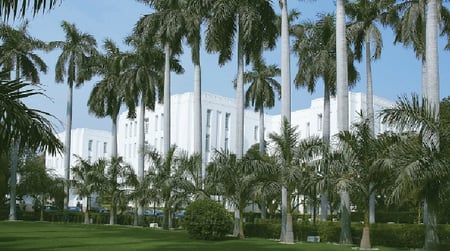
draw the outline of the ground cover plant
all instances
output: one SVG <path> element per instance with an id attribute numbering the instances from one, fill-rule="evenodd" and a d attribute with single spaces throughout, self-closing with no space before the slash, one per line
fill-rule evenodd
<path id="1" fill-rule="evenodd" d="M 189 238 L 187 232 L 183 230 L 165 231 L 157 229 L 127 226 L 123 226 L 71 224 L 40 222 L 14 222 L 4 221 L 0 223 L 0 250 L 10 251 L 23 250 L 45 251 L 52 250 L 68 251 L 79 250 L 101 251 L 128 250 L 126 251 L 141 250 L 181 250 L 185 251 L 194 250 L 198 251 L 205 250 L 231 250 L 235 251 L 242 250 L 250 251 L 257 250 L 272 250 L 321 251 L 339 251 L 352 250 L 352 247 L 323 243 L 309 243 L 299 242 L 290 245 L 282 244 L 274 240 L 255 238 L 250 238 L 243 240 L 232 238 L 222 241 L 205 241 L 193 240 Z M 378 247 L 382 251 L 387 251 L 408 250 L 406 249 L 397 249 Z"/>

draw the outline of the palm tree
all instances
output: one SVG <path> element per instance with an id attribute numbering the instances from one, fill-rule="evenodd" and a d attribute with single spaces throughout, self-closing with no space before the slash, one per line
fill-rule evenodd
<path id="1" fill-rule="evenodd" d="M 170 132 L 171 126 L 171 114 L 170 101 L 171 93 L 170 84 L 171 58 L 178 55 L 182 52 L 182 37 L 184 33 L 184 18 L 183 7 L 181 1 L 171 0 L 138 0 L 148 4 L 155 9 L 154 13 L 143 16 L 136 25 L 136 31 L 157 37 L 161 43 L 164 49 L 164 114 L 164 153 L 168 152 L 170 148 L 171 136 Z"/>
<path id="2" fill-rule="evenodd" d="M 84 223 L 89 225 L 90 196 L 101 191 L 102 186 L 105 184 L 105 170 L 107 165 L 107 161 L 103 159 L 100 159 L 91 164 L 88 160 L 85 160 L 76 155 L 77 161 L 76 165 L 72 169 L 73 176 L 73 180 L 71 180 L 72 186 L 77 192 L 78 195 L 84 198 L 86 198 L 87 204 L 84 210 Z"/>
<path id="3" fill-rule="evenodd" d="M 12 13 L 13 18 L 20 17 L 24 17 L 26 13 L 27 9 L 29 9 L 31 5 L 34 16 L 41 10 L 43 11 L 52 9 L 58 1 L 63 1 L 61 0 L 24 0 L 20 1 L 14 0 L 5 0 L 0 2 L 0 16 L 3 16 L 6 21 Z M 33 2 L 33 4 L 30 3 Z"/>
<path id="4" fill-rule="evenodd" d="M 137 105 L 140 100 L 139 130 L 138 177 L 143 179 L 144 173 L 144 154 L 143 152 L 145 139 L 144 128 L 145 109 L 155 110 L 155 105 L 157 100 L 161 101 L 161 96 L 164 92 L 161 70 L 164 66 L 164 54 L 161 48 L 149 37 L 146 34 L 140 35 L 136 33 L 127 38 L 126 42 L 133 47 L 134 51 L 130 53 L 125 54 L 121 62 L 124 71 L 121 80 L 125 86 L 126 103 L 129 110 L 128 116 L 132 118 L 136 116 L 135 111 Z M 175 59 L 171 58 L 171 67 L 178 72 L 182 72 L 182 68 Z M 143 223 L 143 205 L 138 204 L 138 212 L 139 224 Z"/>
<path id="5" fill-rule="evenodd" d="M 422 95 L 426 97 L 429 89 L 428 86 L 427 76 L 426 49 L 426 9 L 427 9 L 425 0 L 417 0 L 415 1 L 407 1 L 396 4 L 392 14 L 383 22 L 392 25 L 396 35 L 395 43 L 401 42 L 405 47 L 412 47 L 416 53 L 416 57 L 422 61 Z M 438 22 L 442 28 L 441 35 L 445 35 L 449 36 L 450 31 L 447 27 L 450 14 L 449 10 L 440 2 L 438 2 Z"/>
<path id="6" fill-rule="evenodd" d="M 311 94 L 316 90 L 316 84 L 319 78 L 323 78 L 324 84 L 323 117 L 322 138 L 324 143 L 329 145 L 330 139 L 330 96 L 336 96 L 336 57 L 335 59 L 336 44 L 335 40 L 336 38 L 335 19 L 334 15 L 328 14 L 321 14 L 318 21 L 315 23 L 307 22 L 303 24 L 301 29 L 295 33 L 297 39 L 292 49 L 298 54 L 299 59 L 298 66 L 298 71 L 294 80 L 296 87 L 306 87 Z M 348 74 L 349 84 L 354 85 L 359 77 L 357 72 L 353 63 L 353 54 L 348 46 Z M 326 221 L 327 219 L 328 203 L 324 192 L 321 196 L 322 209 L 321 220 Z M 327 167 L 322 167 L 322 170 L 326 172 Z"/>
<path id="7" fill-rule="evenodd" d="M 236 155 L 226 151 L 216 151 L 211 162 L 208 166 L 207 171 L 208 171 L 207 184 L 208 189 L 212 194 L 221 196 L 229 202 L 239 211 L 239 215 L 243 215 L 245 207 L 250 203 L 256 192 L 259 192 L 259 187 L 255 185 L 258 181 L 260 173 L 266 173 L 270 172 L 272 168 L 264 162 L 247 158 L 238 159 Z M 244 223 L 243 218 L 237 218 L 239 229 L 239 238 L 244 240 Z"/>
<path id="8" fill-rule="evenodd" d="M 360 249 L 371 249 L 370 238 L 370 206 L 369 202 L 373 194 L 383 188 L 388 186 L 386 177 L 390 174 L 389 170 L 383 167 L 380 160 L 387 156 L 388 149 L 397 141 L 397 137 L 388 133 L 374 137 L 370 124 L 370 119 L 362 116 L 360 121 L 353 124 L 352 132 L 344 131 L 338 133 L 337 137 L 338 141 L 338 145 L 335 151 L 336 158 L 333 163 L 331 173 L 336 179 L 336 185 L 349 187 L 354 203 L 360 208 L 364 210 L 364 227 L 360 245 Z"/>
<path id="9" fill-rule="evenodd" d="M 103 46 L 107 53 L 101 57 L 98 72 L 104 78 L 96 84 L 91 92 L 90 96 L 87 103 L 89 107 L 89 112 L 94 114 L 99 117 L 103 117 L 110 116 L 112 121 L 112 140 L 113 138 L 111 156 L 113 158 L 117 158 L 117 121 L 121 106 L 125 101 L 124 86 L 122 86 L 121 75 L 122 72 L 121 61 L 122 54 L 119 49 L 112 40 L 106 39 Z"/>
<path id="10" fill-rule="evenodd" d="M 338 121 L 337 119 L 338 131 L 348 131 L 349 123 L 348 89 L 347 56 L 347 45 L 346 32 L 345 13 L 344 0 L 337 0 L 336 3 L 336 73 L 337 75 L 336 80 L 337 108 L 338 114 L 337 113 Z M 340 244 L 351 244 L 352 242 L 350 227 L 350 199 L 348 191 L 343 189 L 339 192 L 341 200 L 341 229 Z"/>
<path id="11" fill-rule="evenodd" d="M 236 155 L 239 160 L 243 155 L 244 139 L 243 141 L 244 125 L 244 62 L 247 64 L 253 59 L 260 57 L 263 49 L 268 48 L 270 49 L 274 47 L 277 33 L 276 20 L 276 15 L 271 5 L 271 1 L 250 0 L 246 1 L 232 0 L 219 0 L 214 2 L 211 11 L 211 15 L 208 21 L 206 39 L 206 48 L 208 52 L 219 52 L 219 57 L 218 61 L 221 66 L 231 59 L 234 46 L 235 44 L 237 48 L 237 52 L 236 109 Z M 237 235 L 239 231 L 239 226 L 235 225 L 233 234 Z M 235 211 L 235 217 L 240 218 L 237 211 Z"/>
<path id="12" fill-rule="evenodd" d="M 244 83 L 250 83 L 245 96 L 245 104 L 248 108 L 251 102 L 255 109 L 255 112 L 259 112 L 260 121 L 259 122 L 259 150 L 262 154 L 265 152 L 264 125 L 264 108 L 272 108 L 275 104 L 275 92 L 277 92 L 279 97 L 281 90 L 281 84 L 273 77 L 280 76 L 280 69 L 275 65 L 271 65 L 267 66 L 262 58 L 260 58 L 253 61 L 253 71 L 244 73 Z"/>
<path id="13" fill-rule="evenodd" d="M 116 220 L 117 208 L 119 203 L 124 196 L 125 198 L 125 181 L 129 174 L 130 167 L 124 164 L 122 157 L 112 157 L 110 161 L 107 164 L 107 168 L 105 171 L 105 179 L 103 184 L 101 188 L 101 193 L 109 197 L 111 202 L 110 219 L 110 225 L 115 224 Z"/>
<path id="14" fill-rule="evenodd" d="M 429 104 L 426 98 L 420 99 L 417 95 L 413 95 L 411 101 L 406 97 L 401 97 L 393 108 L 383 110 L 381 114 L 383 122 L 394 127 L 400 131 L 412 132 L 417 135 L 415 138 L 408 138 L 393 147 L 390 158 L 392 161 L 395 172 L 396 181 L 392 196 L 394 201 L 398 201 L 404 196 L 413 192 L 418 199 L 425 201 L 428 209 L 427 219 L 426 221 L 425 250 L 438 250 L 439 240 L 437 233 L 437 211 L 439 208 L 439 203 L 442 193 L 448 189 L 448 180 L 450 177 L 450 171 L 448 167 L 448 121 L 440 121 L 438 116 L 439 112 L 435 108 L 436 106 Z"/>
<path id="15" fill-rule="evenodd" d="M 203 162 L 202 133 L 202 120 L 201 97 L 201 64 L 200 59 L 201 37 L 201 28 L 203 23 L 207 17 L 212 4 L 212 0 L 186 0 L 185 15 L 185 34 L 188 43 L 191 48 L 192 60 L 194 67 L 194 140 L 194 152 L 199 154 Z M 205 177 L 204 164 L 202 163 L 202 173 L 204 179 Z"/>
<path id="16" fill-rule="evenodd" d="M 372 131 L 373 135 L 375 135 L 374 127 L 375 128 L 373 101 L 373 87 L 371 63 L 372 59 L 376 60 L 380 58 L 383 44 L 381 33 L 376 24 L 381 12 L 394 3 L 391 1 L 382 1 L 358 0 L 358 1 L 346 4 L 347 15 L 352 19 L 349 29 L 352 37 L 351 42 L 354 43 L 356 59 L 361 62 L 362 56 L 362 48 L 365 48 L 366 83 L 366 109 L 367 117 L 370 121 L 369 125 Z M 370 207 L 370 223 L 375 223 L 375 194 L 372 194 L 371 200 L 369 201 Z M 371 45 L 373 43 L 375 49 L 373 55 L 371 52 Z"/>
<path id="17" fill-rule="evenodd" d="M 288 123 L 291 123 L 291 84 L 290 73 L 290 52 L 289 29 L 288 11 L 287 0 L 279 0 L 279 3 L 281 11 L 281 82 L 282 90 L 281 99 L 282 103 L 281 120 L 281 124 L 286 119 Z M 282 217 L 281 233 L 280 240 L 281 242 L 292 243 L 294 242 L 293 230 L 292 225 L 292 216 L 287 214 L 287 192 L 286 187 L 282 184 L 281 194 L 282 192 L 282 198 L 281 196 L 282 203 L 281 207 Z"/>
<path id="18" fill-rule="evenodd" d="M 92 35 L 79 31 L 74 24 L 63 21 L 61 26 L 65 33 L 66 41 L 54 41 L 49 44 L 51 48 L 58 48 L 62 50 L 55 67 L 55 79 L 57 83 L 62 83 L 66 79 L 68 86 L 67 107 L 64 149 L 64 162 L 65 178 L 68 182 L 70 178 L 70 163 L 71 141 L 72 115 L 73 87 L 80 87 L 83 83 L 91 78 L 93 74 L 91 67 L 95 57 L 98 54 L 96 48 L 96 40 Z M 68 205 L 69 188 L 69 184 L 66 185 L 65 190 L 67 198 L 65 199 L 64 208 L 66 209 Z"/>
<path id="19" fill-rule="evenodd" d="M 178 202 L 187 198 L 186 192 L 190 192 L 192 183 L 190 182 L 186 182 L 186 178 L 184 175 L 184 171 L 180 164 L 180 157 L 176 151 L 178 149 L 173 144 L 169 151 L 164 155 L 161 154 L 153 148 L 146 151 L 146 155 L 150 161 L 149 174 L 152 178 L 152 186 L 156 194 L 159 195 L 164 204 L 164 208 L 163 229 L 167 230 L 172 228 L 172 215 L 175 211 L 175 205 L 179 204 Z"/>
<path id="20" fill-rule="evenodd" d="M 34 51 L 40 49 L 42 50 L 46 48 L 46 44 L 44 42 L 30 36 L 27 31 L 28 22 L 24 22 L 19 28 L 15 29 L 5 24 L 0 25 L 0 39 L 3 43 L 0 47 L 0 64 L 4 71 L 15 71 L 15 77 L 18 81 L 21 78 L 29 79 L 33 84 L 40 84 L 39 72 L 47 73 L 47 66 L 45 63 Z M 10 192 L 10 199 L 16 199 L 16 186 L 19 149 L 18 143 L 14 143 L 12 150 L 11 176 L 10 183 L 11 187 Z M 11 203 L 9 219 L 11 220 L 15 220 L 15 203 Z"/>
<path id="21" fill-rule="evenodd" d="M 53 116 L 46 112 L 27 107 L 21 100 L 35 95 L 44 95 L 44 94 L 29 87 L 30 85 L 17 80 L 0 80 L 0 115 L 1 113 L 0 134 L 2 144 L 0 144 L 0 154 L 6 154 L 10 150 L 10 146 L 15 142 L 19 143 L 19 148 L 24 149 L 28 149 L 33 152 L 38 151 L 47 151 L 51 154 L 55 154 L 62 151 L 63 146 L 54 133 L 54 127 L 48 118 Z"/>
<path id="22" fill-rule="evenodd" d="M 260 57 L 263 48 L 274 48 L 277 31 L 276 24 L 276 16 L 270 1 L 259 1 L 251 0 L 247 1 L 227 0 L 219 0 L 214 3 L 211 16 L 208 21 L 206 40 L 206 47 L 208 52 L 219 52 L 219 64 L 222 65 L 231 59 L 235 43 L 237 47 L 237 63 L 238 63 L 236 87 L 237 92 L 236 95 L 237 108 L 236 113 L 236 154 L 239 159 L 243 156 L 244 94 L 244 61 L 247 65 L 253 59 Z M 233 41 L 235 36 L 237 41 Z"/>

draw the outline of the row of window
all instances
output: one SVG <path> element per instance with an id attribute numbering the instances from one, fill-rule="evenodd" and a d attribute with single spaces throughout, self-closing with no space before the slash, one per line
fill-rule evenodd
<path id="1" fill-rule="evenodd" d="M 131 122 L 125 124 L 125 130 L 124 132 L 125 138 L 134 137 L 132 136 L 136 137 L 138 133 L 138 125 L 137 121 L 129 121 Z M 156 114 L 155 117 L 154 121 L 155 121 L 154 127 L 155 131 L 162 130 L 164 127 L 164 114 L 161 113 L 160 115 Z M 144 121 L 144 133 L 147 134 L 149 133 L 149 118 L 145 118 Z"/>

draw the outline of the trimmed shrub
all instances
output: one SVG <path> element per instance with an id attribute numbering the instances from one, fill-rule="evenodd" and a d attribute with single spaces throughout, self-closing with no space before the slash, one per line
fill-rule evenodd
<path id="1" fill-rule="evenodd" d="M 278 239 L 280 238 L 281 230 L 281 224 L 277 223 L 278 224 L 266 223 L 258 223 L 254 224 L 250 223 L 249 224 L 245 224 L 244 229 L 245 235 L 248 237 L 255 237 L 271 239 Z"/>
<path id="2" fill-rule="evenodd" d="M 230 233 L 232 229 L 232 221 L 226 209 L 219 203 L 210 199 L 202 199 L 194 201 L 186 209 L 183 221 L 183 225 L 191 238 L 202 240 L 220 240 L 225 238 L 226 234 Z"/>

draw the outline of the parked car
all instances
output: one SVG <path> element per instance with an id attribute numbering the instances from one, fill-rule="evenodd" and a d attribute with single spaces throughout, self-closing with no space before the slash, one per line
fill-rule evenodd
<path id="1" fill-rule="evenodd" d="M 68 212 L 81 212 L 82 211 L 81 208 L 74 206 L 69 206 L 67 209 Z"/>
<path id="2" fill-rule="evenodd" d="M 96 207 L 91 207 L 90 210 L 91 212 L 102 213 L 108 213 L 109 211 L 109 209 L 104 207 L 98 206 L 94 206 Z"/>
<path id="3" fill-rule="evenodd" d="M 44 207 L 44 211 L 47 212 L 56 212 L 61 211 L 57 206 L 49 205 L 45 205 Z"/>
<path id="4" fill-rule="evenodd" d="M 144 210 L 144 215 L 148 216 L 152 216 L 163 217 L 164 214 L 163 211 L 156 209 L 151 209 L 149 210 Z"/>

